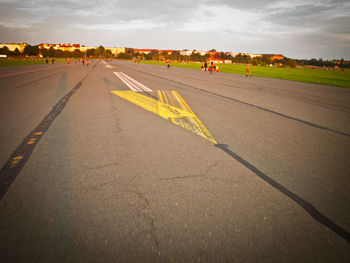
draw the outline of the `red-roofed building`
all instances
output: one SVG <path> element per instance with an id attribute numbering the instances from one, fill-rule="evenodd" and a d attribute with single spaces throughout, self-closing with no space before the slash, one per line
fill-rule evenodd
<path id="1" fill-rule="evenodd" d="M 159 52 L 160 54 L 166 52 L 167 52 L 168 55 L 172 54 L 174 51 L 175 50 L 159 50 Z"/>
<path id="2" fill-rule="evenodd" d="M 132 49 L 136 52 L 143 53 L 144 54 L 148 54 L 152 52 L 152 50 L 154 50 L 159 51 L 156 49 Z"/>
<path id="3" fill-rule="evenodd" d="M 43 43 L 39 45 L 39 48 L 43 48 L 48 49 L 51 47 L 52 47 L 56 50 L 69 51 L 71 52 L 75 50 L 76 49 L 80 50 L 80 44 L 51 44 Z"/>
<path id="4" fill-rule="evenodd" d="M 224 60 L 220 59 L 221 52 L 206 52 L 206 54 L 209 54 L 209 62 L 219 63 L 223 63 L 223 61 Z"/>
<path id="5" fill-rule="evenodd" d="M 272 60 L 281 60 L 285 58 L 286 57 L 280 54 L 264 54 L 262 55 L 270 56 Z"/>

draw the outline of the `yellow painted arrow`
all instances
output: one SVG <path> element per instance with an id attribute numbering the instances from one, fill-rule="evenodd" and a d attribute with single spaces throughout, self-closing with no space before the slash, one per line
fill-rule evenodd
<path id="1" fill-rule="evenodd" d="M 147 96 L 132 91 L 126 90 L 128 91 L 113 91 L 111 92 L 126 100 L 141 107 L 146 110 L 154 113 L 165 119 L 170 120 L 175 124 L 181 126 L 186 129 L 191 131 L 204 138 L 216 144 L 217 142 L 184 100 L 177 91 L 157 91 L 160 99 L 159 101 Z"/>

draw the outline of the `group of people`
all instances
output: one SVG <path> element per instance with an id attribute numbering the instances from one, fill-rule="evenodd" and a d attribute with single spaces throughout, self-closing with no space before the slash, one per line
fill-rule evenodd
<path id="1" fill-rule="evenodd" d="M 83 59 L 81 59 L 82 65 L 85 65 L 86 63 L 86 66 L 89 66 L 89 60 L 86 60 L 86 61 Z M 56 59 L 54 58 L 53 59 L 52 57 L 51 62 L 53 65 L 56 61 Z M 49 64 L 50 63 L 49 59 L 47 59 L 45 60 L 46 64 Z M 69 60 L 71 59 L 67 59 L 67 64 L 70 64 L 71 61 Z"/>
<path id="2" fill-rule="evenodd" d="M 205 63 L 202 63 L 201 68 L 202 71 L 209 71 L 210 73 L 215 72 L 219 72 L 219 66 L 217 65 L 215 66 L 213 62 L 210 62 L 209 68 L 207 62 L 203 62 Z M 246 77 L 250 76 L 251 77 L 252 77 L 252 73 L 251 70 L 250 65 L 248 62 L 246 65 Z M 170 60 L 168 60 L 166 61 L 167 67 L 169 70 L 170 68 Z"/>
<path id="3" fill-rule="evenodd" d="M 89 66 L 89 60 L 87 60 L 85 61 L 83 58 L 82 61 L 82 65 L 84 66 L 86 62 L 86 67 L 87 66 Z"/>
<path id="4" fill-rule="evenodd" d="M 209 68 L 207 62 L 203 62 L 205 63 L 202 63 L 201 68 L 202 71 L 209 71 L 210 73 L 215 72 L 219 72 L 219 67 L 217 64 L 216 67 L 212 61 L 209 66 Z"/>
<path id="5" fill-rule="evenodd" d="M 56 59 L 54 58 L 53 59 L 52 57 L 51 62 L 53 65 L 56 61 Z M 49 64 L 49 59 L 47 59 L 45 60 L 46 64 Z"/>

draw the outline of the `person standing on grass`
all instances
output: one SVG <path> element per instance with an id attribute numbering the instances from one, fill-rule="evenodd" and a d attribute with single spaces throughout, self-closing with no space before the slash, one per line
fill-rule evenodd
<path id="1" fill-rule="evenodd" d="M 215 71 L 215 67 L 213 62 L 211 62 L 210 65 L 210 73 L 211 73 Z"/>
<path id="2" fill-rule="evenodd" d="M 170 61 L 168 59 L 166 63 L 167 63 L 167 68 L 170 69 Z"/>
<path id="3" fill-rule="evenodd" d="M 248 62 L 246 65 L 246 76 L 247 78 L 249 74 L 251 78 L 252 76 L 250 65 Z"/>
<path id="4" fill-rule="evenodd" d="M 207 62 L 205 62 L 204 65 L 204 71 L 207 71 Z"/>

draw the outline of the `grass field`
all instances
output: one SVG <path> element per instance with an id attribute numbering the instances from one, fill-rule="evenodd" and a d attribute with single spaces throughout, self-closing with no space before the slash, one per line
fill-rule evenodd
<path id="1" fill-rule="evenodd" d="M 0 58 L 0 66 L 17 66 L 28 65 L 41 64 L 45 64 L 46 62 L 46 58 L 37 58 L 39 59 L 33 58 Z M 62 62 L 66 62 L 66 59 L 64 58 L 57 58 L 56 61 L 58 63 Z M 50 58 L 49 60 L 51 60 Z"/>
<path id="2" fill-rule="evenodd" d="M 296 81 L 320 84 L 350 88 L 350 70 L 341 71 L 343 70 L 327 70 L 323 69 L 301 68 L 283 68 L 273 67 L 251 66 L 251 69 L 253 76 L 257 76 L 273 78 Z M 239 74 L 245 75 L 245 65 L 239 64 L 219 64 L 219 68 L 220 72 Z M 196 69 L 201 70 L 201 63 L 177 63 L 175 62 L 170 65 L 176 67 L 182 67 Z M 165 62 L 160 62 L 144 61 L 141 63 L 161 65 L 167 66 Z"/>

